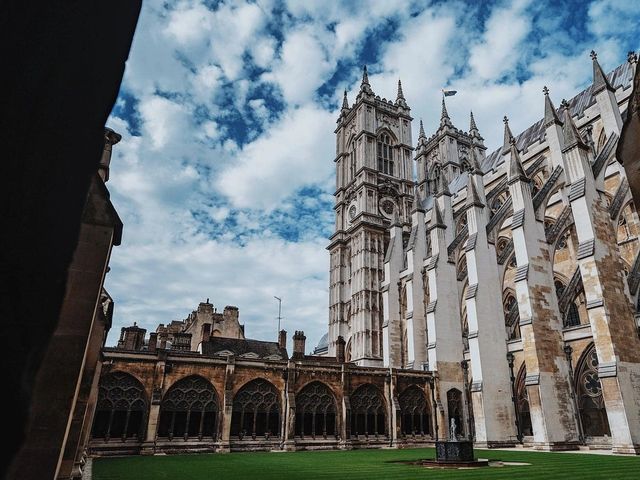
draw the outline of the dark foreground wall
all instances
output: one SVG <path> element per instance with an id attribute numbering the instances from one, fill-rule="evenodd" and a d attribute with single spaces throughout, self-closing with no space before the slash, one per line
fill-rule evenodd
<path id="1" fill-rule="evenodd" d="M 3 391 L 10 396 L 11 414 L 5 416 L 3 427 L 9 441 L 4 462 L 0 464 L 0 477 L 4 477 L 11 460 L 25 464 L 17 453 L 24 441 L 37 374 L 57 324 L 66 286 L 67 270 L 77 245 L 81 218 L 91 178 L 96 172 L 104 141 L 104 126 L 118 93 L 141 4 L 141 0 L 119 0 L 101 1 L 75 0 L 40 2 L 4 1 L 0 9 L 0 56 L 3 65 L 0 81 L 0 137 L 2 148 L 2 166 L 0 256 L 0 337 L 2 341 L 0 364 L 5 368 Z M 38 466 L 38 473 L 19 473 L 17 478 L 53 478 L 59 461 L 60 452 L 46 444 L 31 450 L 27 463 Z M 58 433 L 67 429 L 68 420 L 61 415 L 42 427 Z M 56 401 L 72 401 L 76 393 L 56 391 Z M 62 358 L 56 366 L 63 371 L 69 367 Z"/>

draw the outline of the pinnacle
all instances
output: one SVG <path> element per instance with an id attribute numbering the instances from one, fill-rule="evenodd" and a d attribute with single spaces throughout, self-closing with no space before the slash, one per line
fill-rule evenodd
<path id="1" fill-rule="evenodd" d="M 504 136 L 502 153 L 503 155 L 509 153 L 510 149 L 511 140 L 514 138 L 509 126 L 508 119 L 506 115 L 503 117 L 503 121 L 505 125 L 504 130 Z"/>
<path id="2" fill-rule="evenodd" d="M 347 90 L 345 89 L 344 91 L 342 107 L 343 111 L 345 109 L 349 109 L 349 104 L 347 96 Z"/>
<path id="3" fill-rule="evenodd" d="M 402 88 L 401 80 L 399 78 L 398 82 L 397 99 L 398 100 L 405 100 L 405 99 Z"/>
<path id="4" fill-rule="evenodd" d="M 443 123 L 445 123 L 445 120 L 450 120 L 446 107 L 445 98 L 443 94 L 442 101 L 441 121 L 441 125 Z"/>
<path id="5" fill-rule="evenodd" d="M 466 205 L 467 207 L 476 206 L 483 208 L 484 206 L 479 196 L 473 176 L 469 175 L 468 179 Z"/>
<path id="6" fill-rule="evenodd" d="M 543 89 L 543 93 L 545 97 L 544 122 L 545 127 L 555 124 L 561 125 L 562 124 L 558 116 L 555 108 L 550 98 L 549 93 L 549 89 L 545 86 Z"/>
<path id="7" fill-rule="evenodd" d="M 474 116 L 472 111 L 470 111 L 470 132 L 477 131 L 478 131 L 478 129 L 475 121 Z"/>
<path id="8" fill-rule="evenodd" d="M 369 85 L 368 74 L 366 65 L 364 65 L 363 68 L 363 73 L 361 85 Z"/>
<path id="9" fill-rule="evenodd" d="M 426 135 L 425 133 L 422 119 L 420 119 L 420 125 L 419 134 L 419 138 L 426 137 Z"/>
<path id="10" fill-rule="evenodd" d="M 571 116 L 570 107 L 569 109 L 566 100 L 563 104 L 564 108 L 564 122 L 563 126 L 564 142 L 564 146 L 563 151 L 571 148 L 575 146 L 581 147 L 586 149 L 587 148 L 583 141 Z"/>
<path id="11" fill-rule="evenodd" d="M 590 56 L 592 60 L 593 66 L 593 93 L 596 94 L 605 89 L 612 91 L 614 91 L 607 78 L 598 61 L 596 52 L 592 50 Z"/>
<path id="12" fill-rule="evenodd" d="M 512 183 L 517 181 L 530 182 L 530 180 L 526 174 L 522 164 L 515 144 L 515 140 L 511 141 L 510 154 L 510 163 L 508 181 Z"/>

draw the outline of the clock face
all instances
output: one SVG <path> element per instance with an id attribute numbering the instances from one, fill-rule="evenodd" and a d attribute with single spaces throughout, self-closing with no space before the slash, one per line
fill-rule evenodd
<path id="1" fill-rule="evenodd" d="M 391 198 L 385 197 L 380 200 L 379 205 L 380 210 L 383 215 L 388 218 L 391 218 L 396 208 L 396 204 Z"/>
<path id="2" fill-rule="evenodd" d="M 349 220 L 351 220 L 351 221 L 355 218 L 357 211 L 356 207 L 357 206 L 353 205 L 349 208 L 348 212 Z"/>

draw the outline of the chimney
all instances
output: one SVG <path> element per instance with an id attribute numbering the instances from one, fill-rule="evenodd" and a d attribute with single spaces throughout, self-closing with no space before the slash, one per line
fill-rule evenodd
<path id="1" fill-rule="evenodd" d="M 280 349 L 286 349 L 287 343 L 287 336 L 286 338 L 287 333 L 284 329 L 279 332 L 278 341 L 278 345 Z"/>
<path id="2" fill-rule="evenodd" d="M 148 350 L 150 352 L 155 352 L 157 349 L 157 334 L 156 332 L 152 332 L 149 337 Z"/>
<path id="3" fill-rule="evenodd" d="M 293 358 L 298 359 L 303 358 L 305 353 L 305 344 L 306 338 L 303 331 L 295 331 L 293 338 Z"/>
<path id="4" fill-rule="evenodd" d="M 206 323 L 202 325 L 202 331 L 201 342 L 206 342 L 210 340 L 211 334 L 211 328 L 212 324 Z"/>
<path id="5" fill-rule="evenodd" d="M 104 131 L 104 144 L 103 151 L 99 165 L 98 170 L 99 175 L 105 183 L 109 180 L 109 170 L 112 152 L 112 146 L 118 143 L 121 139 L 121 135 L 111 129 L 106 127 Z"/>
<path id="6" fill-rule="evenodd" d="M 342 336 L 338 336 L 336 343 L 336 359 L 337 363 L 345 363 L 345 343 L 346 343 L 343 337 Z"/>

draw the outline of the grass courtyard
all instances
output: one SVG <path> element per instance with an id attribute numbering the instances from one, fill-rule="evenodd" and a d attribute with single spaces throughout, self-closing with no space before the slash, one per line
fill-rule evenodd
<path id="1" fill-rule="evenodd" d="M 434 449 L 407 449 L 403 450 L 368 450 L 279 453 L 262 453 L 204 454 L 144 457 L 102 458 L 93 461 L 93 480 L 233 480 L 258 479 L 262 480 L 317 479 L 346 479 L 353 480 L 390 479 L 404 480 L 415 479 L 550 479 L 640 479 L 640 457 L 518 451 L 476 450 L 477 457 L 512 462 L 530 463 L 532 465 L 507 466 L 460 470 L 429 469 L 397 462 L 409 461 L 435 457 Z"/>

